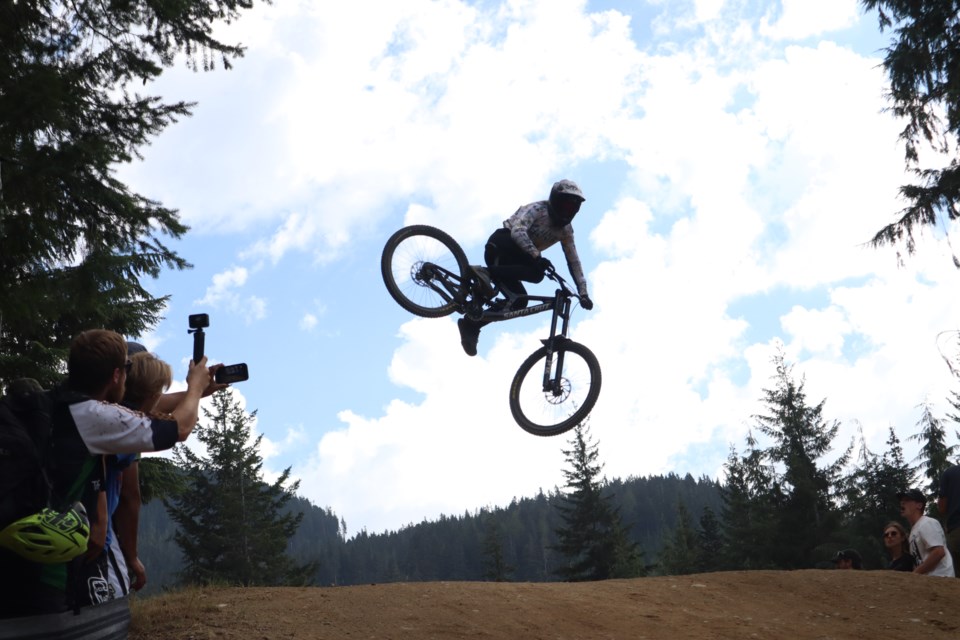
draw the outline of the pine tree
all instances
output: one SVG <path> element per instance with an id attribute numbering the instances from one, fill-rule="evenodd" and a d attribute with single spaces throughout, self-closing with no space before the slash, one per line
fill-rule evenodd
<path id="1" fill-rule="evenodd" d="M 684 504 L 681 500 L 677 505 L 677 516 L 676 525 L 671 535 L 667 537 L 661 550 L 659 565 L 662 575 L 682 575 L 700 572 L 700 557 L 697 533 L 690 520 L 690 516 Z"/>
<path id="2" fill-rule="evenodd" d="M 509 581 L 511 575 L 515 568 L 507 563 L 504 552 L 500 528 L 492 517 L 488 517 L 484 526 L 482 548 L 485 564 L 484 577 L 488 580 L 499 582 Z"/>
<path id="3" fill-rule="evenodd" d="M 946 441 L 946 432 L 941 421 L 933 415 L 931 406 L 926 402 L 918 406 L 921 410 L 921 416 L 917 424 L 920 430 L 909 438 L 921 444 L 921 449 L 916 459 L 926 481 L 926 492 L 928 496 L 935 495 L 939 488 L 939 482 L 942 472 L 951 465 L 950 460 L 957 450 L 957 445 L 947 446 Z"/>
<path id="4" fill-rule="evenodd" d="M 182 582 L 194 584 L 219 582 L 244 586 L 264 586 L 303 583 L 316 568 L 312 566 L 296 567 L 285 553 L 289 541 L 304 516 L 282 512 L 300 483 L 295 482 L 285 489 L 291 471 L 288 467 L 272 485 L 262 480 L 262 459 L 258 451 L 262 435 L 249 442 L 256 413 L 245 413 L 228 388 L 213 394 L 213 410 L 203 409 L 209 424 L 198 425 L 193 434 L 208 450 L 205 456 L 197 454 L 181 444 L 176 447 L 174 456 L 186 475 L 186 489 L 179 495 L 165 501 L 168 511 L 179 527 L 174 539 L 184 555 L 185 566 L 181 573 Z"/>
<path id="5" fill-rule="evenodd" d="M 720 522 L 713 510 L 709 507 L 705 507 L 699 521 L 699 526 L 697 530 L 698 560 L 698 572 L 710 572 L 717 571 L 722 568 L 723 546 L 723 540 Z"/>
<path id="6" fill-rule="evenodd" d="M 906 166 L 921 182 L 902 186 L 899 192 L 909 204 L 900 214 L 899 220 L 882 228 L 873 239 L 874 245 L 904 242 L 908 253 L 915 251 L 914 232 L 926 226 L 934 227 L 960 217 L 960 162 L 957 155 L 960 139 L 960 6 L 956 0 L 860 0 L 865 9 L 878 9 L 880 30 L 893 29 L 896 38 L 886 52 L 883 64 L 889 78 L 893 114 L 907 121 L 900 137 L 906 144 Z M 949 164 L 941 169 L 925 169 L 920 162 L 920 148 L 924 145 L 951 158 Z M 960 260 L 954 255 L 954 264 L 960 268 Z"/>
<path id="7" fill-rule="evenodd" d="M 823 417 L 824 400 L 815 406 L 808 405 L 802 379 L 798 384 L 793 378 L 791 368 L 785 363 L 783 353 L 778 353 L 773 359 L 776 370 L 775 388 L 763 390 L 767 413 L 754 416 L 761 432 L 773 441 L 763 454 L 773 463 L 781 467 L 774 484 L 775 500 L 779 503 L 775 555 L 779 566 L 786 569 L 814 566 L 814 550 L 828 540 L 838 521 L 836 495 L 840 489 L 841 473 L 852 451 L 852 445 L 831 464 L 818 466 L 818 462 L 829 452 L 839 429 L 839 422 L 827 423 Z"/>
<path id="8" fill-rule="evenodd" d="M 233 21 L 253 0 L 188 0 L 158 3 L 141 0 L 110 2 L 8 1 L 0 3 L 0 274 L 0 384 L 20 376 L 34 377 L 46 386 L 57 380 L 72 338 L 83 329 L 101 327 L 136 336 L 157 322 L 166 304 L 166 297 L 154 297 L 140 284 L 143 277 L 157 277 L 163 268 L 185 269 L 190 265 L 161 241 L 164 236 L 179 238 L 186 230 L 176 211 L 133 191 L 115 177 L 116 167 L 138 157 L 138 150 L 178 118 L 188 116 L 192 105 L 185 102 L 168 103 L 139 93 L 183 52 L 192 68 L 212 69 L 216 55 L 229 67 L 229 60 L 242 54 L 242 48 L 220 42 L 212 35 L 215 24 Z"/>
<path id="9" fill-rule="evenodd" d="M 839 533 L 845 545 L 860 549 L 865 568 L 881 567 L 887 555 L 878 535 L 887 522 L 900 519 L 898 493 L 908 487 L 914 487 L 916 472 L 905 460 L 899 439 L 891 426 L 886 444 L 886 449 L 882 455 L 875 454 L 867 448 L 862 435 L 857 465 L 843 481 L 843 527 Z"/>
<path id="10" fill-rule="evenodd" d="M 774 485 L 772 468 L 767 465 L 764 456 L 752 434 L 748 433 L 746 453 L 741 457 L 732 446 L 725 465 L 726 481 L 721 488 L 722 507 L 721 512 L 721 526 L 723 555 L 721 560 L 722 568 L 736 570 L 773 568 L 776 539 L 775 527 L 778 508 L 777 502 L 779 494 Z"/>
<path id="11" fill-rule="evenodd" d="M 569 489 L 558 506 L 564 525 L 556 530 L 558 542 L 554 549 L 567 559 L 567 564 L 556 572 L 568 581 L 600 580 L 614 578 L 634 577 L 642 573 L 641 557 L 636 544 L 628 539 L 617 508 L 612 503 L 612 496 L 603 494 L 603 486 L 600 480 L 602 466 L 598 461 L 598 445 L 591 442 L 588 424 L 582 423 L 575 427 L 570 450 L 563 450 L 571 469 L 564 469 L 565 487 Z"/>

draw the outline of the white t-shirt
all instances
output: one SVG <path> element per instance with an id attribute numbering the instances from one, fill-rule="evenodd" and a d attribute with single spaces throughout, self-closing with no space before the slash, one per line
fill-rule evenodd
<path id="1" fill-rule="evenodd" d="M 138 411 L 134 411 L 120 405 L 96 400 L 88 400 L 69 405 L 71 416 L 84 443 L 91 454 L 139 453 L 170 449 L 178 440 L 176 421 L 151 417 Z"/>
<path id="2" fill-rule="evenodd" d="M 941 524 L 937 520 L 924 515 L 910 528 L 909 541 L 911 552 L 922 563 L 928 556 L 931 548 L 939 546 L 944 548 L 945 554 L 939 563 L 927 575 L 954 577 L 954 572 L 952 558 L 946 546 L 946 539 Z"/>

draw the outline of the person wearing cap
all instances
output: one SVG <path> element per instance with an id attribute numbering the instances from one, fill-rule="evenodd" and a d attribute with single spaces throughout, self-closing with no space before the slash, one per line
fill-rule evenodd
<path id="1" fill-rule="evenodd" d="M 832 560 L 836 569 L 844 569 L 842 570 L 854 569 L 858 570 L 862 569 L 862 559 L 859 553 L 853 549 L 844 549 L 836 553 Z"/>
<path id="2" fill-rule="evenodd" d="M 945 519 L 946 538 L 948 550 L 953 558 L 960 558 L 960 465 L 952 465 L 944 471 L 941 475 L 938 491 L 937 507 L 939 512 Z M 960 571 L 955 562 L 954 567 L 955 572 Z"/>
<path id="3" fill-rule="evenodd" d="M 513 305 L 514 299 L 527 294 L 522 282 L 540 283 L 543 279 L 545 271 L 553 265 L 541 252 L 559 242 L 563 250 L 570 273 L 576 284 L 583 309 L 591 310 L 593 306 L 575 243 L 572 222 L 585 199 L 579 186 L 571 180 L 563 179 L 554 184 L 547 199 L 522 206 L 489 237 L 484 254 L 486 269 L 474 267 L 481 280 L 491 279 L 501 287 L 514 310 L 526 306 L 522 300 Z M 476 356 L 480 328 L 487 323 L 463 317 L 458 322 L 462 348 L 470 356 Z"/>
<path id="4" fill-rule="evenodd" d="M 902 514 L 911 526 L 909 538 L 910 550 L 917 563 L 913 572 L 922 574 L 947 577 L 954 577 L 954 572 L 952 557 L 946 547 L 946 541 L 942 526 L 937 520 L 925 515 L 926 497 L 919 489 L 910 489 L 898 494 Z"/>

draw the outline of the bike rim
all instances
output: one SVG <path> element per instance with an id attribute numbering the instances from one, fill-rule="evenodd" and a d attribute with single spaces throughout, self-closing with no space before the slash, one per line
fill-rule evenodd
<path id="1" fill-rule="evenodd" d="M 426 308 L 435 308 L 443 306 L 448 303 L 440 294 L 429 286 L 427 281 L 431 266 L 435 265 L 456 273 L 460 273 L 460 268 L 455 254 L 441 241 L 425 235 L 415 235 L 404 239 L 396 245 L 390 262 L 391 274 L 399 292 L 413 303 Z"/>
<path id="2" fill-rule="evenodd" d="M 566 351 L 563 355 L 563 370 L 559 379 L 559 384 L 555 384 L 556 378 L 557 357 L 555 353 L 550 373 L 549 388 L 544 389 L 543 378 L 544 358 L 540 358 L 531 368 L 521 383 L 516 395 L 516 401 L 520 411 L 534 429 L 551 430 L 566 421 L 587 403 L 593 381 L 590 365 L 578 352 Z"/>

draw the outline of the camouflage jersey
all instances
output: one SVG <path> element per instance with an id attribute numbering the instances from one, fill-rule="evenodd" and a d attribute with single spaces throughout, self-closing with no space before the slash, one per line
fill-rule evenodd
<path id="1" fill-rule="evenodd" d="M 574 241 L 574 231 L 570 224 L 560 227 L 554 226 L 549 218 L 547 201 L 538 201 L 521 207 L 503 223 L 504 228 L 510 230 L 511 237 L 520 249 L 535 258 L 539 257 L 542 251 L 560 241 L 570 272 L 575 282 L 580 295 L 588 295 L 587 285 Z"/>

